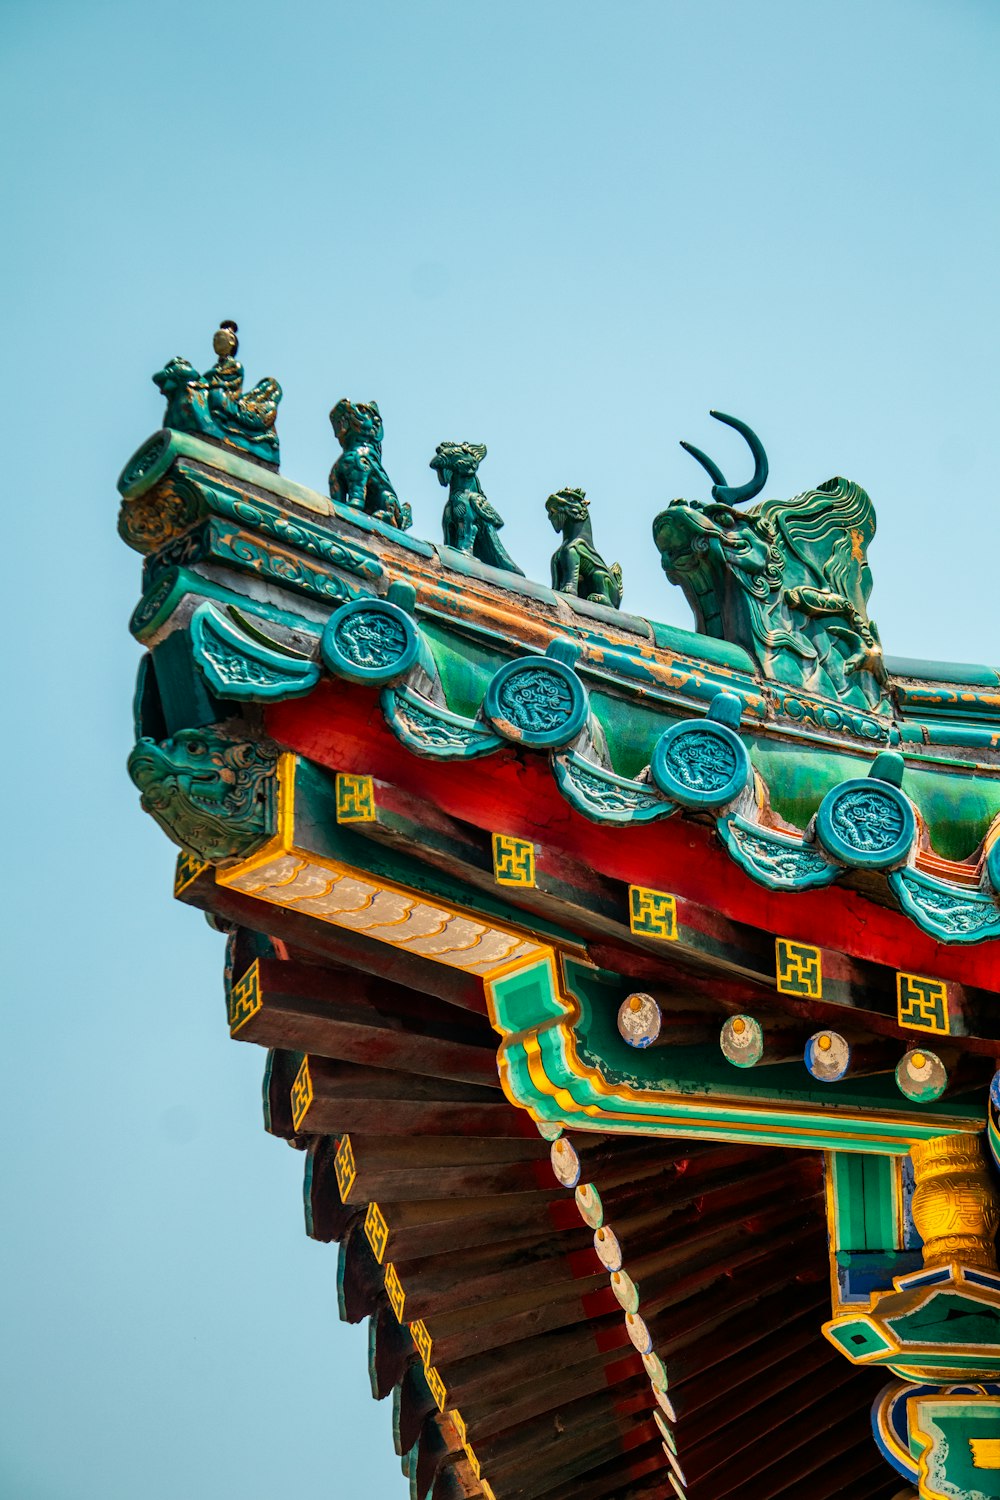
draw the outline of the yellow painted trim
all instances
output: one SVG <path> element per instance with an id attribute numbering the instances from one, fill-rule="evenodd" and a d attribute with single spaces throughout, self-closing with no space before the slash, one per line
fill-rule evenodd
<path id="1" fill-rule="evenodd" d="M 822 998 L 823 982 L 822 950 L 817 947 L 778 936 L 775 940 L 776 987 L 779 992 L 802 998 L 818 1000 Z"/>
<path id="2" fill-rule="evenodd" d="M 953 1500 L 953 1496 L 947 1495 L 942 1491 L 931 1487 L 930 1480 L 929 1459 L 934 1447 L 934 1438 L 919 1426 L 919 1398 L 911 1398 L 907 1403 L 907 1411 L 911 1445 L 919 1446 L 918 1465 L 918 1483 L 920 1500 Z M 967 1404 L 970 1397 L 964 1396 L 947 1398 L 939 1395 L 933 1398 L 936 1405 L 943 1401 L 948 1401 L 956 1404 Z"/>
<path id="3" fill-rule="evenodd" d="M 385 1287 L 390 1304 L 398 1322 L 402 1325 L 404 1321 L 403 1315 L 405 1307 L 405 1292 L 394 1263 L 388 1262 L 385 1269 Z"/>
<path id="4" fill-rule="evenodd" d="M 422 1319 L 413 1321 L 409 1325 L 410 1332 L 425 1368 L 429 1366 L 432 1356 L 433 1341 L 425 1323 Z"/>
<path id="5" fill-rule="evenodd" d="M 986 1470 L 1000 1470 L 1000 1438 L 990 1438 L 986 1439 L 969 1439 L 974 1468 Z"/>
<path id="6" fill-rule="evenodd" d="M 377 1202 L 371 1201 L 368 1205 L 364 1221 L 364 1231 L 377 1263 L 382 1264 L 388 1241 L 388 1226 L 384 1216 Z"/>
<path id="7" fill-rule="evenodd" d="M 200 859 L 183 850 L 179 855 L 176 861 L 173 889 L 173 894 L 175 898 L 179 897 L 198 877 L 205 870 L 210 868 L 209 863 Z"/>
<path id="8" fill-rule="evenodd" d="M 500 885 L 524 888 L 534 888 L 536 883 L 535 848 L 533 843 L 515 836 L 493 832 L 492 837 L 492 850 L 495 882 Z"/>
<path id="9" fill-rule="evenodd" d="M 336 773 L 335 782 L 336 816 L 338 824 L 346 824 L 376 821 L 376 813 L 373 777 L 369 775 L 356 775 L 348 773 Z"/>
<path id="10" fill-rule="evenodd" d="M 678 941 L 679 933 L 676 896 L 670 893 L 634 885 L 629 885 L 629 917 L 630 931 L 635 935 L 665 941 Z"/>
<path id="11" fill-rule="evenodd" d="M 357 1176 L 356 1163 L 349 1134 L 345 1134 L 341 1140 L 334 1158 L 334 1166 L 335 1178 L 342 1204 L 346 1202 Z"/>
<path id="12" fill-rule="evenodd" d="M 261 993 L 259 974 L 259 959 L 255 959 L 252 965 L 234 982 L 230 986 L 228 1010 L 230 1025 L 230 1036 L 235 1037 L 246 1023 L 262 1009 L 263 1001 Z"/>
<path id="13" fill-rule="evenodd" d="M 293 1127 L 297 1131 L 303 1122 L 314 1097 L 308 1055 L 303 1060 L 292 1084 L 290 1093 Z"/>
<path id="14" fill-rule="evenodd" d="M 492 922 L 488 917 L 463 910 L 440 898 L 429 896 L 297 846 L 295 835 L 295 754 L 285 752 L 278 758 L 277 834 L 250 857 L 217 873 L 220 885 L 242 891 L 261 900 L 293 910 L 312 897 L 300 897 L 299 901 L 282 901 L 280 892 L 301 878 L 320 872 L 332 882 L 355 881 L 374 892 L 369 908 L 379 895 L 395 895 L 410 904 L 404 916 L 372 923 L 379 931 L 376 939 L 484 978 L 499 976 L 552 953 L 551 947 L 517 924 Z M 423 911 L 443 914 L 446 926 L 455 921 L 460 930 L 471 927 L 482 930 L 464 945 L 456 939 L 455 947 L 445 953 L 424 952 L 412 943 L 424 941 L 435 933 L 415 933 L 395 943 L 384 931 L 391 926 L 405 927 Z M 285 858 L 301 861 L 301 867 L 271 881 L 267 889 L 251 890 L 251 878 L 278 860 Z M 516 958 L 498 957 L 495 963 L 474 955 L 499 937 L 521 951 Z M 319 920 L 365 932 L 357 923 L 336 920 L 338 913 L 312 913 Z M 354 908 L 343 915 L 355 916 Z"/>
<path id="15" fill-rule="evenodd" d="M 278 760 L 277 832 L 265 847 L 241 863 L 216 872 L 217 883 L 290 910 L 305 910 L 319 920 L 361 932 L 387 944 L 482 977 L 489 1019 L 502 1038 L 498 1052 L 498 1074 L 503 1091 L 512 1104 L 522 1108 L 511 1087 L 507 1049 L 518 1044 L 524 1049 L 529 1075 L 538 1092 L 555 1100 L 561 1116 L 579 1128 L 598 1130 L 615 1123 L 636 1134 L 670 1131 L 689 1136 L 699 1114 L 713 1114 L 726 1107 L 726 1100 L 703 1101 L 689 1094 L 656 1095 L 658 1109 L 633 1113 L 577 1102 L 566 1088 L 555 1085 L 547 1076 L 538 1037 L 557 1028 L 569 1071 L 602 1098 L 648 1105 L 652 1092 L 623 1085 L 611 1087 L 598 1070 L 581 1062 L 574 1029 L 580 1017 L 580 1003 L 568 992 L 562 965 L 568 955 L 587 963 L 585 951 L 563 950 L 510 922 L 492 922 L 487 918 L 297 846 L 295 839 L 295 754 L 286 751 Z M 552 988 L 564 1013 L 525 1033 L 506 1035 L 498 1021 L 493 985 L 540 963 L 549 965 Z M 738 1106 L 748 1119 L 707 1125 L 714 1140 L 740 1142 L 764 1129 L 792 1147 L 815 1134 L 828 1110 L 823 1104 L 796 1103 L 795 1111 L 817 1125 L 782 1125 L 780 1106 L 775 1103 L 741 1100 Z M 341 880 L 356 882 L 371 895 L 338 915 L 351 916 L 371 909 L 381 896 L 395 896 L 411 905 L 404 917 L 387 914 L 370 926 L 339 920 L 337 912 L 308 912 L 316 894 L 285 901 L 281 891 L 304 877 L 327 882 L 330 889 Z M 405 928 L 421 910 L 439 913 L 444 920 L 482 929 L 473 943 L 435 952 L 412 947 L 414 941 L 424 941 L 429 934 L 397 940 L 391 935 L 395 927 Z M 886 1133 L 873 1133 L 872 1126 L 911 1123 L 907 1114 L 890 1110 L 871 1115 L 860 1111 L 839 1117 L 850 1129 L 838 1150 L 886 1145 L 903 1155 L 908 1141 Z M 285 857 L 301 864 L 281 879 L 276 872 L 267 889 L 252 889 L 249 879 L 274 862 Z M 520 950 L 513 956 L 475 962 L 474 954 L 493 938 L 501 938 Z M 939 1132 L 977 1133 L 983 1126 L 981 1121 L 946 1116 L 934 1120 Z M 821 967 L 821 949 L 799 944 L 794 946 L 817 955 Z M 664 1113 L 673 1102 L 684 1107 L 684 1114 Z"/>
<path id="16" fill-rule="evenodd" d="M 436 1368 L 431 1366 L 425 1368 L 425 1375 L 428 1386 L 440 1412 L 444 1414 L 447 1404 L 447 1391 L 443 1380 Z"/>
<path id="17" fill-rule="evenodd" d="M 896 971 L 897 1016 L 898 1024 L 907 1029 L 941 1035 L 951 1035 L 951 1022 L 948 987 L 947 982 L 928 976 Z M 943 1024 L 939 1024 L 936 1016 L 930 1013 L 928 995 L 931 990 L 937 991 L 935 997 L 940 1003 Z M 917 994 L 905 992 L 915 990 L 924 990 L 923 999 Z M 924 1019 L 914 1019 L 923 1015 Z"/>

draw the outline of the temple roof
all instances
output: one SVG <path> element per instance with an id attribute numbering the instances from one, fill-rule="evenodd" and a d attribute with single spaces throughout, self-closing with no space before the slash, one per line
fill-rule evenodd
<path id="1" fill-rule="evenodd" d="M 446 545 L 420 540 L 381 466 L 378 406 L 343 402 L 331 414 L 343 447 L 327 498 L 279 475 L 276 443 L 248 456 L 212 427 L 156 432 L 125 465 L 119 531 L 145 559 L 132 632 L 142 645 L 130 772 L 146 808 L 181 849 L 174 893 L 228 933 L 227 1000 L 231 1035 L 267 1048 L 265 1127 L 304 1152 L 307 1232 L 337 1245 L 340 1314 L 368 1322 L 372 1393 L 392 1398 L 394 1439 L 415 1500 L 638 1500 L 671 1492 L 698 1500 L 877 1499 L 896 1492 L 861 1422 L 858 1377 L 816 1333 L 832 1292 L 836 1318 L 851 1320 L 883 1278 L 915 1271 L 920 1244 L 904 1212 L 904 1161 L 920 1142 L 981 1133 L 1000 1027 L 1000 675 L 991 669 L 885 656 L 867 609 L 873 509 L 863 490 L 843 479 L 754 509 L 718 475 L 711 503 L 674 502 L 653 527 L 668 576 L 683 585 L 702 629 L 687 631 L 621 611 L 622 572 L 595 549 L 584 492 L 566 488 L 546 503 L 560 541 L 550 588 L 523 578 L 498 537 L 502 519 L 477 486 L 478 445 L 440 444 L 433 464 L 449 491 Z M 837 1227 L 866 1192 L 899 1207 L 856 1236 Z M 872 1163 L 863 1179 L 820 1170 L 820 1154 Z"/>

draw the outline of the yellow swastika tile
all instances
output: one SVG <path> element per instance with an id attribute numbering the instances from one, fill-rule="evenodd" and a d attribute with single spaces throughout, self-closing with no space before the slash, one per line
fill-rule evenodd
<path id="1" fill-rule="evenodd" d="M 668 893 L 638 886 L 629 886 L 629 906 L 630 928 L 634 934 L 663 940 L 676 940 L 678 936 L 676 896 Z"/>
<path id="2" fill-rule="evenodd" d="M 508 835 L 494 833 L 492 837 L 494 872 L 496 883 L 504 885 L 530 887 L 535 887 L 535 848 L 533 843 Z"/>
<path id="3" fill-rule="evenodd" d="M 951 1031 L 948 990 L 947 984 L 943 981 L 924 976 L 897 972 L 897 1004 L 899 1024 L 908 1028 L 946 1034 Z"/>
<path id="4" fill-rule="evenodd" d="M 292 1084 L 290 1093 L 293 1125 L 297 1131 L 300 1127 L 313 1100 L 313 1088 L 307 1055 L 303 1060 Z"/>
<path id="5" fill-rule="evenodd" d="M 344 1136 L 340 1142 L 334 1160 L 334 1173 L 341 1201 L 345 1203 L 356 1179 L 357 1174 L 356 1163 L 349 1134 Z"/>
<path id="6" fill-rule="evenodd" d="M 389 1302 L 397 1319 L 402 1325 L 405 1302 L 405 1293 L 394 1265 L 390 1262 L 386 1265 L 385 1278 L 385 1284 Z"/>
<path id="7" fill-rule="evenodd" d="M 259 960 L 255 960 L 251 966 L 241 977 L 230 986 L 228 1012 L 231 1035 L 235 1035 L 262 1007 L 262 1001 L 259 978 Z"/>
<path id="8" fill-rule="evenodd" d="M 178 896 L 205 870 L 209 868 L 208 863 L 199 859 L 187 852 L 182 852 L 176 862 L 173 892 L 174 896 Z"/>
<path id="9" fill-rule="evenodd" d="M 446 1388 L 442 1378 L 435 1367 L 427 1367 L 425 1371 L 428 1386 L 439 1410 L 442 1414 L 445 1410 L 447 1398 Z"/>
<path id="10" fill-rule="evenodd" d="M 822 999 L 823 984 L 822 973 L 822 951 L 818 948 L 778 937 L 776 941 L 776 967 L 777 989 L 783 993 L 813 999 Z"/>
<path id="11" fill-rule="evenodd" d="M 365 1233 L 377 1261 L 380 1265 L 384 1256 L 388 1239 L 388 1225 L 381 1210 L 376 1202 L 371 1202 L 367 1208 L 364 1224 Z"/>
<path id="12" fill-rule="evenodd" d="M 432 1340 L 425 1324 L 421 1319 L 410 1323 L 410 1332 L 425 1367 L 429 1365 L 432 1349 Z"/>
<path id="13" fill-rule="evenodd" d="M 336 815 L 338 823 L 367 822 L 374 821 L 376 817 L 373 784 L 373 777 L 365 775 L 354 775 L 346 773 L 338 773 L 336 777 Z"/>

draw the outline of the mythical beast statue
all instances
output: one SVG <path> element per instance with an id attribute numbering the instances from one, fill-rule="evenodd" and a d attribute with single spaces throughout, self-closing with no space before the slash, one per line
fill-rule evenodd
<path id="1" fill-rule="evenodd" d="M 487 452 L 485 445 L 465 442 L 441 442 L 438 446 L 429 466 L 437 473 L 440 484 L 449 490 L 442 521 L 445 544 L 490 566 L 522 576 L 522 571 L 510 557 L 498 536 L 504 520 L 487 499 L 478 478 L 478 469 Z"/>
<path id="2" fill-rule="evenodd" d="M 740 644 L 754 660 L 762 677 L 866 711 L 889 712 L 887 677 L 877 630 L 866 609 L 873 581 L 866 552 L 875 532 L 875 513 L 866 491 L 839 476 L 790 500 L 766 500 L 745 511 L 734 508 L 759 494 L 767 478 L 767 458 L 757 436 L 740 420 L 713 411 L 714 416 L 745 436 L 755 459 L 755 477 L 744 486 L 730 487 L 715 462 L 687 443 L 682 444 L 706 469 L 714 481 L 711 502 L 676 500 L 654 520 L 653 534 L 667 578 L 682 587 L 701 633 Z"/>
<path id="3" fill-rule="evenodd" d="M 400 530 L 408 530 L 412 524 L 412 510 L 408 503 L 400 500 L 383 466 L 381 453 L 385 427 L 376 401 L 355 403 L 343 397 L 330 411 L 330 422 L 343 451 L 332 467 L 329 477 L 329 493 L 334 500 L 358 509 Z"/>
<path id="4" fill-rule="evenodd" d="M 275 772 L 278 752 L 266 742 L 237 740 L 217 727 L 206 729 L 185 728 L 158 745 L 152 738 L 141 738 L 129 756 L 128 773 L 141 793 L 141 804 L 175 843 L 212 865 L 246 855 L 273 832 L 275 817 Z"/>
<path id="5" fill-rule="evenodd" d="M 202 375 L 186 360 L 176 355 L 152 379 L 167 400 L 164 427 L 193 434 L 244 452 L 258 461 L 276 468 L 279 461 L 279 445 L 275 424 L 282 391 L 278 381 L 266 377 L 250 390 L 244 392 L 244 367 L 236 358 L 239 348 L 237 323 L 225 320 L 212 338 L 216 364 Z"/>
<path id="6" fill-rule="evenodd" d="M 556 590 L 615 608 L 620 608 L 623 591 L 622 567 L 619 563 L 608 565 L 595 547 L 588 501 L 583 489 L 569 487 L 550 495 L 546 502 L 546 511 L 554 530 L 562 534 L 562 542 L 551 558 L 552 587 Z"/>

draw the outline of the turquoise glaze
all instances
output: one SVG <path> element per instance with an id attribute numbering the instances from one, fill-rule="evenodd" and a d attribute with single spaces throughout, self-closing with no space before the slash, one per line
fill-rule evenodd
<path id="1" fill-rule="evenodd" d="M 874 775 L 865 778 L 846 781 L 827 794 L 820 806 L 816 821 L 817 837 L 828 853 L 844 865 L 860 869 L 889 870 L 899 865 L 907 858 L 916 837 L 916 824 L 913 809 L 908 799 L 898 788 Z"/>
<path id="2" fill-rule="evenodd" d="M 665 731 L 656 744 L 651 763 L 652 778 L 664 794 L 684 807 L 700 810 L 716 810 L 728 806 L 743 792 L 752 774 L 748 752 L 740 737 L 729 724 L 739 724 L 740 700 L 723 692 L 714 698 L 707 719 L 684 719 Z"/>
<path id="3" fill-rule="evenodd" d="M 536 749 L 562 748 L 577 739 L 587 725 L 589 714 L 587 691 L 572 667 L 550 655 L 520 657 L 501 668 L 490 681 L 484 701 L 485 716 L 497 733 L 506 739 Z"/>
<path id="4" fill-rule="evenodd" d="M 623 593 L 622 569 L 619 563 L 608 565 L 595 547 L 588 503 L 583 489 L 567 488 L 550 495 L 546 502 L 546 511 L 553 529 L 562 535 L 562 543 L 551 559 L 552 588 L 557 591 L 616 609 L 620 606 Z"/>
<path id="5" fill-rule="evenodd" d="M 440 484 L 449 491 L 442 522 L 445 545 L 460 553 L 475 557 L 488 566 L 520 576 L 522 571 L 509 556 L 498 535 L 505 521 L 487 499 L 478 478 L 478 469 L 487 452 L 484 444 L 441 442 L 429 466 L 436 472 Z"/>
<path id="6" fill-rule="evenodd" d="M 239 349 L 236 323 L 227 322 L 222 324 L 212 339 L 217 361 L 203 376 L 187 361 L 179 357 L 172 358 L 151 378 L 167 400 L 163 427 L 195 434 L 241 450 L 258 461 L 277 467 L 279 460 L 279 445 L 274 423 L 283 391 L 277 381 L 267 377 L 249 391 L 243 391 L 244 368 L 235 357 Z"/>
<path id="7" fill-rule="evenodd" d="M 204 677 L 210 691 L 219 697 L 248 701 L 268 701 L 300 696 L 310 691 L 320 679 L 319 667 L 314 661 L 273 641 L 265 644 L 258 633 L 251 635 L 207 601 L 198 606 L 191 619 L 190 632 L 194 661 Z"/>
<path id="8" fill-rule="evenodd" d="M 342 607 L 333 614 L 325 627 L 321 642 L 323 660 L 331 672 L 350 681 L 380 686 L 401 681 L 417 663 L 420 653 L 418 629 L 406 611 L 388 600 L 358 599 Z"/>

